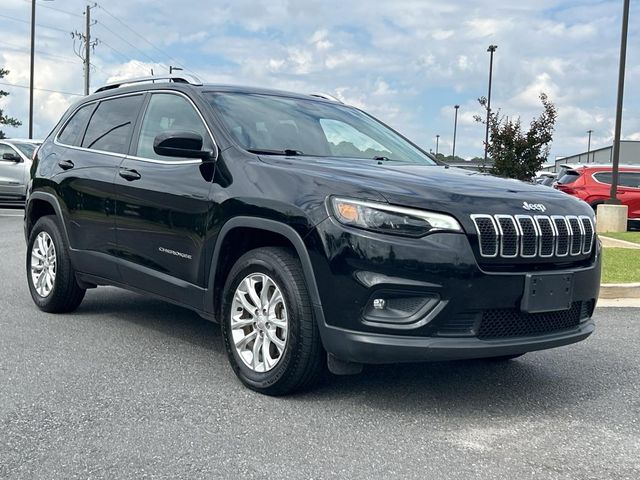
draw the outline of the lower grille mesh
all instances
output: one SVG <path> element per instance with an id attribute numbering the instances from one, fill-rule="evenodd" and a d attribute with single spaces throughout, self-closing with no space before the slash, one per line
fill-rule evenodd
<path id="1" fill-rule="evenodd" d="M 569 310 L 540 313 L 531 313 L 521 312 L 515 309 L 492 309 L 484 311 L 477 336 L 481 339 L 492 339 L 541 335 L 570 329 L 579 325 L 582 307 L 582 302 L 574 302 Z"/>

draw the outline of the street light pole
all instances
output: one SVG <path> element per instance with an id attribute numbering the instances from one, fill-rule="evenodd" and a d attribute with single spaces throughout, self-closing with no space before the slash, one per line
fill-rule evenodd
<path id="1" fill-rule="evenodd" d="M 589 160 L 591 148 L 591 138 L 593 131 L 592 129 L 591 129 L 587 131 L 588 135 L 588 146 L 587 159 L 587 163 L 589 163 Z"/>
<path id="2" fill-rule="evenodd" d="M 439 140 L 440 136 L 438 133 L 436 136 L 436 156 L 438 155 L 439 151 Z"/>
<path id="3" fill-rule="evenodd" d="M 28 136 L 29 140 L 33 138 L 33 107 L 34 85 L 34 68 L 35 46 L 35 23 L 36 5 L 36 1 L 32 0 L 31 19 L 31 29 L 30 62 L 30 77 L 29 100 L 29 115 Z"/>
<path id="4" fill-rule="evenodd" d="M 484 161 L 487 162 L 488 148 L 489 127 L 491 108 L 492 79 L 493 61 L 494 53 L 498 47 L 495 45 L 490 45 L 487 50 L 490 54 L 489 79 L 488 87 L 487 106 L 487 114 L 486 125 L 485 140 Z"/>
<path id="5" fill-rule="evenodd" d="M 620 146 L 621 129 L 625 78 L 626 56 L 628 27 L 630 0 L 624 0 L 620 52 L 619 71 L 617 101 L 617 106 L 615 128 L 614 135 L 612 169 L 612 179 L 610 193 L 610 198 L 606 203 L 615 204 L 621 203 L 617 196 L 619 166 Z"/>
<path id="6" fill-rule="evenodd" d="M 455 110 L 454 129 L 453 140 L 453 149 L 452 153 L 453 161 L 455 161 L 455 152 L 456 142 L 457 126 L 458 110 L 460 106 L 461 105 L 456 105 L 454 106 Z"/>

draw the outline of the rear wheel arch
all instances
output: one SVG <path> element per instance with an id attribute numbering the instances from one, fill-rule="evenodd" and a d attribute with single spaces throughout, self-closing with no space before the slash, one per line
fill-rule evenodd
<path id="1" fill-rule="evenodd" d="M 26 207 L 25 216 L 25 232 L 27 239 L 31 231 L 38 220 L 45 216 L 54 216 L 62 229 L 61 233 L 65 236 L 68 244 L 68 237 L 65 224 L 63 220 L 62 211 L 58 201 L 54 195 L 44 192 L 33 192 L 30 196 Z"/>
<path id="2" fill-rule="evenodd" d="M 256 248 L 277 246 L 291 249 L 299 259 L 302 267 L 306 284 L 312 303 L 319 306 L 321 303 L 311 261 L 305 244 L 300 235 L 291 226 L 272 220 L 253 217 L 235 217 L 227 222 L 222 228 L 217 238 L 210 269 L 207 293 L 205 301 L 205 310 L 218 315 L 221 304 L 221 296 L 227 275 L 237 260 L 245 253 Z"/>

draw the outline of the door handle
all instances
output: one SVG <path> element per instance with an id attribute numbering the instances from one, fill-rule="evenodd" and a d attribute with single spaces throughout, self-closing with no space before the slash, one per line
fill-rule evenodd
<path id="1" fill-rule="evenodd" d="M 135 170 L 131 169 L 121 168 L 119 171 L 119 175 L 123 178 L 128 181 L 132 181 L 137 180 L 141 178 L 141 175 Z"/>
<path id="2" fill-rule="evenodd" d="M 58 166 L 64 170 L 68 170 L 74 167 L 74 165 L 73 161 L 69 160 L 61 160 L 58 162 Z"/>

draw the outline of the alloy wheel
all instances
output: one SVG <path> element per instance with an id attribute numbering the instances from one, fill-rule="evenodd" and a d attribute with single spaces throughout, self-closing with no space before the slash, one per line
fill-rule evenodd
<path id="1" fill-rule="evenodd" d="M 47 232 L 41 231 L 36 238 L 33 244 L 31 252 L 31 277 L 33 285 L 38 295 L 44 298 L 50 295 L 55 283 L 57 262 L 56 259 L 56 250 L 52 239 Z"/>

